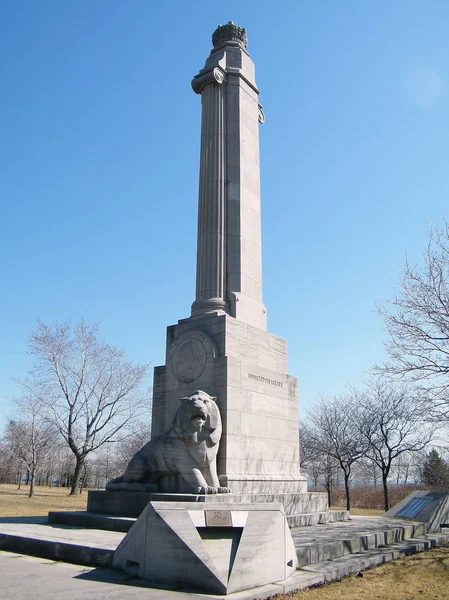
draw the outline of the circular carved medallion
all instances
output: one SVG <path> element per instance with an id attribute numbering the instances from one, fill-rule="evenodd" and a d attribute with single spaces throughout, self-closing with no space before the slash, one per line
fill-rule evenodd
<path id="1" fill-rule="evenodd" d="M 175 376 L 180 382 L 188 383 L 197 379 L 202 373 L 206 365 L 207 355 L 204 345 L 197 339 L 192 338 L 182 341 L 173 354 L 172 363 L 172 369 Z"/>
<path id="2" fill-rule="evenodd" d="M 224 79 L 224 76 L 222 72 L 217 68 L 215 68 L 213 72 L 215 80 L 220 84 L 223 83 Z"/>

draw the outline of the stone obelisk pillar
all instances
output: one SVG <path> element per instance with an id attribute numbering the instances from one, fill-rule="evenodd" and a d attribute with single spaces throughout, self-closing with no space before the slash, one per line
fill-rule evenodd
<path id="1" fill-rule="evenodd" d="M 247 41 L 246 30 L 231 23 L 218 27 L 213 36 L 213 48 L 205 66 L 192 81 L 193 90 L 201 95 L 202 105 L 198 228 L 196 297 L 192 307 L 192 316 L 209 313 L 228 314 L 260 328 L 266 329 L 266 313 L 262 299 L 259 145 L 258 127 L 264 118 L 258 99 L 259 92 L 255 80 L 254 65 L 246 50 Z"/>
<path id="2" fill-rule="evenodd" d="M 297 380 L 287 374 L 287 352 L 285 340 L 266 331 L 266 314 L 262 299 L 259 145 L 259 125 L 263 120 L 253 63 L 246 49 L 246 31 L 232 23 L 218 27 L 212 36 L 213 48 L 203 68 L 193 80 L 192 87 L 202 100 L 196 297 L 193 303 L 191 316 L 167 328 L 166 362 L 154 370 L 152 436 L 156 437 L 168 430 L 180 404 L 180 398 L 200 389 L 216 397 L 223 421 L 223 430 L 217 462 L 220 482 L 237 494 L 250 494 L 252 499 L 281 499 L 288 514 L 295 514 L 300 498 L 306 498 L 306 482 L 299 469 L 299 453 Z M 176 483 L 168 486 L 166 491 L 176 491 Z"/>

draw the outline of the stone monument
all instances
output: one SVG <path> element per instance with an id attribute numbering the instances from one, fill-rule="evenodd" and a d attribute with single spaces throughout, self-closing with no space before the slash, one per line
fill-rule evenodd
<path id="1" fill-rule="evenodd" d="M 123 475 L 109 482 L 105 492 L 89 492 L 88 511 L 137 517 L 149 501 L 156 501 L 187 500 L 179 494 L 202 494 L 206 503 L 208 494 L 217 494 L 213 502 L 281 502 L 290 526 L 323 522 L 329 518 L 326 494 L 308 493 L 306 479 L 300 474 L 297 380 L 288 374 L 286 341 L 266 331 L 266 310 L 262 299 L 261 235 L 259 149 L 258 127 L 264 120 L 253 63 L 247 51 L 246 30 L 230 22 L 218 27 L 212 36 L 213 47 L 203 69 L 192 80 L 192 89 L 201 96 L 202 108 L 197 251 L 196 293 L 190 316 L 167 328 L 165 365 L 154 368 L 152 439 L 133 459 Z M 197 415 L 181 425 L 179 418 L 193 397 L 197 403 L 205 399 L 216 407 L 219 421 Z"/>
<path id="2" fill-rule="evenodd" d="M 324 499 L 324 494 L 307 495 L 306 482 L 299 469 L 299 442 L 296 379 L 287 374 L 286 341 L 266 331 L 266 311 L 262 301 L 261 237 L 258 128 L 263 119 L 252 62 L 246 49 L 246 31 L 230 22 L 213 32 L 213 48 L 204 67 L 192 81 L 193 90 L 202 97 L 202 110 L 196 292 L 190 316 L 167 329 L 166 365 L 154 368 L 152 439 L 133 457 L 124 474 L 108 483 L 105 494 L 113 497 L 126 496 L 117 503 L 120 512 L 125 504 L 130 517 L 131 493 L 150 492 L 145 508 L 133 506 L 138 518 L 114 553 L 113 566 L 137 577 L 165 585 L 190 585 L 208 592 L 226 594 L 291 578 L 298 564 L 287 515 L 312 512 L 307 501 L 312 496 Z M 90 493 L 88 510 L 101 511 L 94 503 L 95 493 Z M 188 502 L 188 495 L 201 501 Z M 326 502 L 317 509 L 326 510 Z"/>
<path id="3" fill-rule="evenodd" d="M 156 367 L 154 373 L 152 435 L 157 438 L 169 429 L 179 407 L 179 399 L 201 389 L 216 397 L 223 423 L 223 432 L 217 462 L 220 485 L 231 490 L 234 495 L 264 495 L 301 494 L 306 493 L 306 480 L 300 475 L 297 394 L 297 379 L 288 375 L 286 341 L 266 331 L 266 310 L 262 300 L 261 229 L 259 151 L 259 125 L 265 120 L 255 79 L 254 64 L 247 51 L 247 31 L 230 22 L 217 28 L 213 35 L 213 47 L 204 67 L 193 79 L 192 88 L 202 99 L 197 255 L 196 294 L 189 317 L 167 328 L 166 365 Z M 177 492 L 176 477 L 168 477 L 163 486 L 164 491 Z"/>
<path id="4" fill-rule="evenodd" d="M 124 473 L 109 482 L 105 491 L 89 491 L 87 513 L 73 518 L 103 526 L 129 530 L 113 554 L 112 566 L 142 579 L 170 586 L 187 585 L 211 593 L 227 594 L 276 582 L 295 590 L 295 571 L 299 563 L 289 526 L 313 524 L 348 518 L 328 510 L 326 494 L 309 493 L 299 467 L 299 433 L 296 379 L 287 374 L 286 341 L 266 331 L 266 312 L 262 299 L 261 236 L 258 127 L 264 120 L 252 62 L 246 49 L 246 31 L 230 22 L 217 28 L 212 37 L 213 48 L 203 68 L 191 83 L 202 102 L 196 293 L 190 316 L 167 328 L 166 363 L 154 369 L 152 439 L 132 457 Z M 55 512 L 50 522 L 66 521 Z M 114 517 L 129 517 L 126 522 Z"/>

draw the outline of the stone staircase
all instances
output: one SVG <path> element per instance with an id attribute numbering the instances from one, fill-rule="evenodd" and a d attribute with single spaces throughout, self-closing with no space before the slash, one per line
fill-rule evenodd
<path id="1" fill-rule="evenodd" d="M 349 574 L 436 546 L 449 545 L 449 529 L 444 527 L 439 533 L 426 534 L 423 523 L 382 517 L 354 517 L 348 522 L 331 522 L 291 528 L 300 568 L 289 580 L 259 589 L 251 591 L 253 597 L 263 598 L 278 593 L 284 593 L 337 579 Z M 4 550 L 96 567 L 110 567 L 115 549 L 134 522 L 134 518 L 74 512 L 68 513 L 50 513 L 49 518 L 0 518 L 0 550 Z"/>

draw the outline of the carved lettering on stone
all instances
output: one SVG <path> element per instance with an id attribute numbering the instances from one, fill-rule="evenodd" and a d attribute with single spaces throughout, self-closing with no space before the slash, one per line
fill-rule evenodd
<path id="1" fill-rule="evenodd" d="M 257 375 L 252 373 L 248 373 L 248 378 L 259 382 L 264 383 L 278 387 L 283 387 L 283 382 L 269 378 Z"/>
<path id="2" fill-rule="evenodd" d="M 205 510 L 205 519 L 206 527 L 232 527 L 232 520 L 231 511 L 227 510 Z"/>

